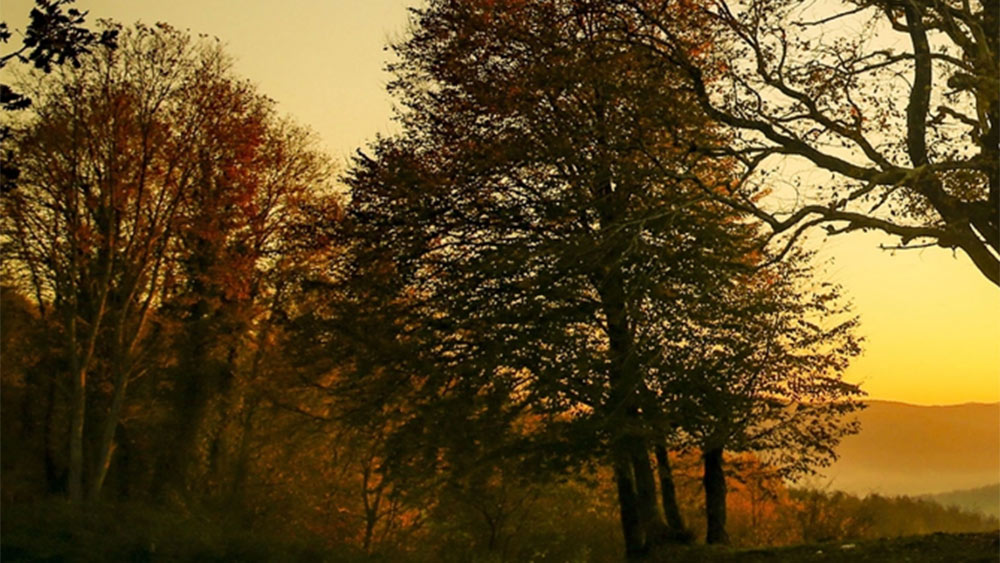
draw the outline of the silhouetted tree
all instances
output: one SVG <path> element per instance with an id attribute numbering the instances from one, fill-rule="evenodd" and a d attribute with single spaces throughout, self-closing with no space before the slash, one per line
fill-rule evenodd
<path id="1" fill-rule="evenodd" d="M 723 146 L 704 146 L 704 150 L 727 155 L 740 163 L 745 181 L 714 196 L 761 218 L 776 232 L 792 232 L 792 240 L 809 227 L 826 223 L 828 234 L 872 229 L 899 238 L 902 249 L 935 246 L 962 250 L 989 281 L 1000 285 L 1000 221 L 996 212 L 1000 203 L 1000 44 L 997 39 L 1000 11 L 996 2 L 921 1 L 849 1 L 818 5 L 766 0 L 736 3 L 719 0 L 685 3 L 686 11 L 669 9 L 665 3 L 643 0 L 623 0 L 611 4 L 634 41 L 658 53 L 682 72 L 702 110 L 732 133 Z M 833 176 L 823 187 L 806 191 L 790 209 L 773 209 L 753 201 L 758 185 L 773 181 L 766 169 L 779 157 L 791 156 Z M 709 40 L 718 47 L 708 55 L 695 48 Z"/>
<path id="2" fill-rule="evenodd" d="M 667 65 L 644 49 L 624 44 L 613 23 L 584 3 L 460 2 L 441 1 L 417 13 L 412 37 L 398 45 L 393 88 L 407 109 L 400 116 L 404 135 L 374 144 L 371 155 L 360 154 L 347 180 L 352 189 L 348 220 L 354 261 L 348 279 L 360 280 L 355 299 L 370 295 L 373 305 L 354 310 L 381 320 L 371 333 L 404 349 L 358 376 L 357 387 L 376 386 L 376 397 L 412 390 L 409 400 L 421 405 L 403 417 L 401 444 L 425 446 L 424 468 L 440 460 L 441 436 L 462 436 L 455 441 L 480 441 L 475 432 L 489 430 L 484 445 L 516 447 L 496 438 L 497 431 L 530 413 L 544 430 L 531 434 L 548 452 L 575 451 L 578 458 L 605 452 L 615 469 L 627 550 L 634 557 L 680 533 L 668 526 L 657 490 L 650 452 L 663 435 L 656 429 L 657 405 L 648 399 L 645 376 L 659 357 L 651 343 L 661 339 L 664 315 L 683 314 L 684 300 L 710 299 L 716 286 L 749 266 L 744 256 L 754 244 L 754 228 L 704 196 L 693 179 L 725 177 L 717 162 L 687 150 L 693 137 L 712 135 Z"/>
<path id="3" fill-rule="evenodd" d="M 687 325 L 672 332 L 675 340 L 664 347 L 673 374 L 662 388 L 662 400 L 669 404 L 687 441 L 703 452 L 708 543 L 726 543 L 726 489 L 723 452 L 754 452 L 778 477 L 789 478 L 813 472 L 815 468 L 829 464 L 835 458 L 834 449 L 843 436 L 859 431 L 858 421 L 844 418 L 859 407 L 860 388 L 840 379 L 851 358 L 860 353 L 859 339 L 855 334 L 858 318 L 849 316 L 838 287 L 815 281 L 806 255 L 797 252 L 782 262 L 733 279 L 731 285 L 718 287 L 718 298 L 702 311 L 694 304 Z"/>
<path id="4" fill-rule="evenodd" d="M 30 93 L 35 102 L 32 119 L 14 131 L 15 154 L 22 173 L 17 188 L 4 194 L 4 233 L 10 242 L 5 246 L 10 267 L 38 299 L 40 308 L 50 308 L 61 320 L 72 393 L 69 469 L 70 498 L 80 501 L 84 471 L 84 428 L 88 389 L 97 389 L 87 376 L 107 377 L 113 391 L 94 456 L 93 495 L 100 490 L 110 457 L 114 433 L 128 381 L 144 369 L 145 345 L 157 328 L 150 318 L 164 286 L 165 259 L 174 227 L 173 218 L 188 183 L 184 134 L 193 132 L 201 116 L 186 96 L 196 64 L 187 42 L 167 29 L 138 28 L 121 37 L 122 49 L 103 48 L 78 61 L 78 67 L 61 67 L 57 75 L 38 83 Z"/>

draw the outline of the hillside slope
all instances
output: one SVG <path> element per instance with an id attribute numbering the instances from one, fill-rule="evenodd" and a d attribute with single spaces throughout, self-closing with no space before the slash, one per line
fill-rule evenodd
<path id="1" fill-rule="evenodd" d="M 947 492 L 922 497 L 944 506 L 955 507 L 972 512 L 978 512 L 1000 518 L 1000 483 L 989 486 Z"/>
<path id="2" fill-rule="evenodd" d="M 862 428 L 860 434 L 846 438 L 837 450 L 840 460 L 822 472 L 826 476 L 817 483 L 856 494 L 915 495 L 940 493 L 986 486 L 1000 481 L 1000 403 L 986 404 L 973 403 L 949 406 L 920 406 L 884 401 L 868 401 L 868 407 L 858 415 Z"/>

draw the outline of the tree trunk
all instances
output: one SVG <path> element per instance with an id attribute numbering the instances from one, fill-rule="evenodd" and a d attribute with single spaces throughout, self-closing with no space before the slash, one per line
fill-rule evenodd
<path id="1" fill-rule="evenodd" d="M 711 544 L 727 544 L 729 540 L 726 530 L 726 491 L 725 474 L 723 464 L 723 449 L 719 447 L 703 451 L 704 469 L 703 483 L 705 491 L 707 527 L 706 543 Z"/>
<path id="2" fill-rule="evenodd" d="M 49 374 L 46 378 L 47 389 L 45 411 L 43 422 L 42 434 L 44 457 L 44 466 L 46 482 L 46 490 L 49 494 L 66 493 L 66 475 L 61 469 L 57 469 L 56 455 L 55 450 L 57 442 L 53 437 L 57 395 L 57 387 L 54 375 Z"/>
<path id="3" fill-rule="evenodd" d="M 201 408 L 200 397 L 197 388 L 197 379 L 202 374 L 182 368 L 174 377 L 177 387 L 173 391 L 171 414 L 172 419 L 167 427 L 166 445 L 161 452 L 160 459 L 156 468 L 153 484 L 153 495 L 161 500 L 175 502 L 186 496 L 189 483 L 190 468 L 192 463 L 191 457 L 195 455 L 198 419 Z M 193 357 L 202 357 L 197 354 Z"/>
<path id="4" fill-rule="evenodd" d="M 69 441 L 68 495 L 71 503 L 78 504 L 82 502 L 83 496 L 83 445 L 84 425 L 86 406 L 86 371 L 81 361 L 77 349 L 77 325 L 75 311 L 72 311 L 68 324 L 68 339 L 70 359 L 71 383 L 71 407 Z"/>
<path id="5" fill-rule="evenodd" d="M 374 460 L 370 458 L 369 463 L 364 466 L 362 472 L 362 494 L 363 506 L 365 517 L 365 527 L 363 541 L 363 549 L 365 553 L 371 554 L 374 540 L 374 530 L 379 518 L 379 509 L 382 491 L 381 486 L 371 487 L 371 480 L 373 468 L 371 464 Z M 368 495 L 373 492 L 373 496 Z"/>
<path id="6" fill-rule="evenodd" d="M 631 561 L 639 560 L 645 555 L 644 544 L 644 535 L 641 527 L 633 468 L 627 451 L 619 443 L 613 454 L 613 464 L 619 503 L 621 521 L 625 546 L 626 560 Z"/>
<path id="7" fill-rule="evenodd" d="M 258 404 L 258 400 L 254 397 L 246 408 L 242 419 L 240 441 L 237 452 L 233 472 L 233 476 L 230 482 L 230 497 L 233 501 L 242 494 L 248 476 L 249 464 L 251 434 L 253 429 L 253 422 L 256 412 Z"/>
<path id="8" fill-rule="evenodd" d="M 655 451 L 662 502 L 667 523 L 674 538 L 683 543 L 689 543 L 691 539 L 690 533 L 685 526 L 677 503 L 675 486 L 672 477 L 672 471 L 669 460 L 669 455 L 666 448 L 663 444 L 656 444 Z"/>
<path id="9" fill-rule="evenodd" d="M 375 520 L 375 515 L 372 510 L 366 508 L 365 513 L 365 527 L 363 539 L 363 551 L 368 554 L 371 554 L 371 550 L 373 545 L 374 529 L 376 521 Z"/>
<path id="10" fill-rule="evenodd" d="M 205 422 L 205 432 L 210 444 L 206 461 L 206 477 L 217 487 L 227 487 L 235 474 L 233 468 L 236 456 L 234 441 L 240 428 L 236 421 L 241 419 L 244 406 L 244 389 L 237 380 L 236 347 L 232 345 L 226 359 L 224 374 L 209 411 L 210 416 Z"/>
<path id="11" fill-rule="evenodd" d="M 154 482 L 156 496 L 174 501 L 183 500 L 194 486 L 194 475 L 199 464 L 200 452 L 199 442 L 208 405 L 218 364 L 210 357 L 211 328 L 207 325 L 207 318 L 211 313 L 208 303 L 202 298 L 191 307 L 190 318 L 195 319 L 188 327 L 182 361 L 173 377 L 175 386 L 171 395 L 172 413 L 170 428 L 169 447 L 165 449 L 157 470 L 157 476 Z"/>
<path id="12" fill-rule="evenodd" d="M 645 550 L 649 552 L 654 550 L 658 547 L 670 542 L 671 534 L 658 501 L 654 474 L 645 441 L 636 437 L 629 439 L 630 455 L 634 473 L 636 485 L 637 506 L 640 519 L 640 524 L 645 536 Z"/>
<path id="13" fill-rule="evenodd" d="M 83 475 L 84 463 L 83 458 L 84 430 L 86 411 L 86 389 L 87 371 L 95 352 L 97 339 L 104 316 L 105 304 L 107 296 L 107 279 L 106 281 L 81 354 L 77 349 L 78 329 L 77 317 L 79 308 L 76 302 L 68 312 L 67 331 L 70 359 L 71 385 L 71 417 L 69 439 L 69 476 L 68 491 L 70 501 L 74 504 L 80 504 L 83 499 Z M 110 266 L 108 266 L 108 277 L 110 277 Z"/>
<path id="14" fill-rule="evenodd" d="M 112 401 L 106 418 L 104 422 L 98 448 L 98 455 L 96 461 L 95 472 L 88 495 L 90 500 L 94 500 L 98 498 L 103 487 L 115 448 L 115 434 L 123 408 L 128 380 L 125 368 L 117 362 L 113 368 L 114 374 L 114 385 Z"/>
<path id="15" fill-rule="evenodd" d="M 617 435 L 613 440 L 613 460 L 627 560 L 641 559 L 647 553 L 648 543 L 647 530 L 653 531 L 654 544 L 657 532 L 655 512 L 650 506 L 650 499 L 655 507 L 655 483 L 651 495 L 648 486 L 653 483 L 651 471 L 648 466 L 636 468 L 634 464 L 641 456 L 633 452 L 636 447 L 643 449 L 642 440 L 638 439 L 634 432 L 622 431 L 622 425 L 636 424 L 638 415 L 635 405 L 636 387 L 642 380 L 634 355 L 632 336 L 625 305 L 625 294 L 621 270 L 613 266 L 603 277 L 593 280 L 598 289 L 604 310 L 609 347 L 609 378 L 611 385 L 610 397 L 604 407 L 608 423 Z"/>

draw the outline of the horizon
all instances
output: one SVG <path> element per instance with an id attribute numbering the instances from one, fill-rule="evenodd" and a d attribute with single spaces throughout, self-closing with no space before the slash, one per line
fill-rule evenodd
<path id="1" fill-rule="evenodd" d="M 921 403 L 916 403 L 892 399 L 870 398 L 865 398 L 860 401 L 864 403 L 875 401 L 885 403 L 894 403 L 908 406 L 923 407 L 956 407 L 973 405 L 984 406 L 1000 406 L 1000 401 L 968 401 L 956 403 L 947 403 L 943 404 L 937 403 L 931 403 L 927 404 Z"/>

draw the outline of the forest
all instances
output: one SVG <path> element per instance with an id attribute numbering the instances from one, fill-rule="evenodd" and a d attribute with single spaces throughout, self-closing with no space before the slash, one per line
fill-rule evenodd
<path id="1" fill-rule="evenodd" d="M 843 12 L 816 19 L 789 0 L 607 0 L 433 0 L 412 11 L 407 34 L 390 46 L 398 133 L 374 139 L 345 167 L 335 165 L 309 127 L 282 115 L 250 79 L 238 75 L 221 42 L 169 26 L 91 21 L 68 0 L 38 0 L 20 40 L 0 24 L 4 70 L 0 210 L 3 558 L 12 560 L 121 561 L 658 561 L 699 544 L 740 548 L 998 529 L 997 519 L 906 497 L 854 496 L 797 484 L 834 461 L 839 441 L 856 432 L 865 392 L 843 372 L 863 352 L 862 319 L 846 292 L 817 273 L 816 237 L 875 230 L 897 238 L 901 248 L 932 246 L 957 252 L 998 285 L 998 63 L 996 3 L 883 0 L 845 3 Z M 835 178 L 796 209 L 774 211 L 768 164 L 775 155 L 794 155 Z M 841 28 L 822 29 L 850 16 L 906 39 L 911 51 L 871 48 L 865 33 L 816 44 Z"/>

